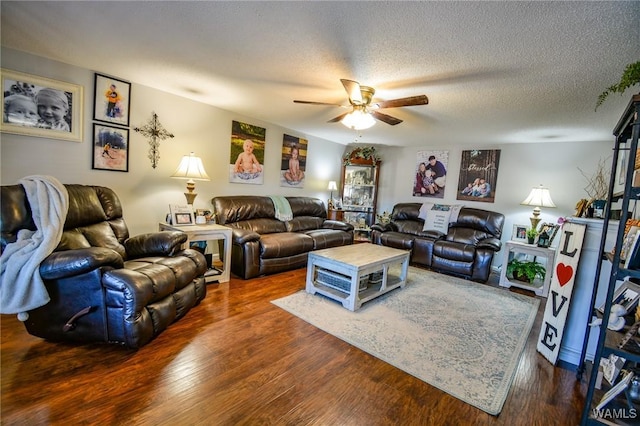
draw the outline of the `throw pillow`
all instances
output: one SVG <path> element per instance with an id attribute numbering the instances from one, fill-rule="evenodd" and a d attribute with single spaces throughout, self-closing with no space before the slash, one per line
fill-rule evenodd
<path id="1" fill-rule="evenodd" d="M 449 223 L 453 223 L 457 222 L 460 211 L 463 206 L 464 205 L 452 205 L 450 209 L 451 214 L 450 216 Z"/>
<path id="2" fill-rule="evenodd" d="M 426 221 L 427 217 L 427 212 L 433 208 L 434 203 L 428 202 L 424 202 L 420 208 L 418 217 L 421 219 Z"/>
<path id="3" fill-rule="evenodd" d="M 431 210 L 427 210 L 427 216 L 424 224 L 423 231 L 436 231 L 444 233 L 442 234 L 447 234 L 448 230 L 451 212 L 448 208 L 444 210 L 444 208 L 449 206 L 438 205 L 437 210 L 435 204 Z"/>

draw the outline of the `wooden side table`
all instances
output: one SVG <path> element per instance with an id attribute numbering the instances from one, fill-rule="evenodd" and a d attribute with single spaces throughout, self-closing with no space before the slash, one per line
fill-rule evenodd
<path id="1" fill-rule="evenodd" d="M 330 220 L 343 221 L 344 219 L 344 214 L 343 210 L 339 209 L 329 209 L 327 213 L 328 213 L 328 219 Z"/>
<path id="2" fill-rule="evenodd" d="M 532 291 L 534 291 L 536 295 L 541 296 L 546 298 L 548 295 L 551 279 L 553 275 L 553 269 L 555 261 L 555 254 L 556 252 L 554 248 L 546 248 L 531 244 L 524 243 L 517 241 L 507 241 L 505 244 L 499 286 L 508 288 L 512 286 Z M 545 278 L 541 283 L 539 279 L 532 283 L 527 283 L 509 278 L 506 272 L 508 263 L 516 253 L 522 253 L 529 256 L 533 256 L 537 261 L 539 257 L 545 259 L 544 266 L 546 270 Z"/>
<path id="3" fill-rule="evenodd" d="M 219 283 L 230 281 L 231 255 L 232 233 L 231 228 L 217 224 L 189 225 L 173 225 L 161 222 L 160 221 L 159 226 L 160 231 L 180 231 L 187 234 L 187 238 L 186 246 L 189 247 L 191 241 L 201 241 L 224 240 L 224 253 L 222 257 L 223 269 L 220 274 L 209 274 L 205 273 L 205 279 L 207 283 L 215 281 Z"/>

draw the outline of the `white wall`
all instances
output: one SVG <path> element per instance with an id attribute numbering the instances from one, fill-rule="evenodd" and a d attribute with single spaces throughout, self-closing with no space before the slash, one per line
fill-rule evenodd
<path id="1" fill-rule="evenodd" d="M 211 182 L 196 182 L 197 197 L 194 203 L 194 208 L 208 208 L 212 197 L 218 195 L 260 194 L 265 195 L 302 195 L 328 199 L 329 193 L 326 189 L 329 180 L 339 180 L 344 146 L 287 129 L 156 90 L 133 82 L 131 92 L 129 171 L 127 173 L 92 169 L 92 128 L 94 89 L 94 72 L 9 49 L 2 48 L 2 66 L 8 69 L 84 86 L 84 137 L 82 143 L 1 133 L 0 146 L 0 182 L 4 185 L 16 183 L 21 177 L 36 174 L 52 175 L 64 183 L 77 183 L 109 186 L 116 191 L 123 205 L 125 219 L 132 235 L 157 230 L 157 221 L 163 221 L 171 203 L 185 203 L 186 181 L 170 178 L 182 156 L 194 151 L 202 160 Z M 230 161 L 230 140 L 232 119 L 267 128 L 264 165 L 265 177 L 263 185 L 233 184 L 228 182 L 228 165 Z M 283 133 L 309 140 L 305 185 L 304 189 L 280 187 L 279 178 Z M 143 126 L 151 117 L 153 111 L 157 114 L 163 127 L 176 137 L 160 142 L 160 157 L 157 168 L 153 169 L 148 158 L 149 145 L 146 138 L 133 131 L 133 127 Z M 116 78 L 127 80 L 127 76 L 117 74 Z"/>
<path id="2" fill-rule="evenodd" d="M 94 71 L 63 64 L 17 51 L 2 48 L 2 64 L 4 68 L 82 85 L 84 89 L 84 142 L 80 143 L 2 133 L 0 145 L 1 184 L 12 184 L 25 175 L 50 174 L 67 183 L 83 183 L 109 186 L 117 192 L 123 204 L 126 220 L 132 234 L 157 230 L 157 221 L 163 221 L 170 203 L 184 203 L 185 181 L 170 178 L 181 157 L 193 151 L 202 158 L 211 182 L 196 182 L 197 198 L 194 203 L 196 208 L 210 207 L 210 198 L 217 195 L 262 194 L 305 195 L 328 199 L 327 180 L 339 181 L 342 155 L 348 149 L 342 145 L 285 129 L 276 125 L 222 110 L 163 92 L 133 82 L 132 91 L 129 173 L 91 170 L 91 155 Z M 542 184 L 549 187 L 557 209 L 542 209 L 541 220 L 555 222 L 559 216 L 572 215 L 577 200 L 588 197 L 583 189 L 586 183 L 577 166 L 591 175 L 601 158 L 611 157 L 613 138 L 603 142 L 524 144 L 485 146 L 452 146 L 443 141 L 425 141 L 424 146 L 407 148 L 377 147 L 382 158 L 378 211 L 390 211 L 397 202 L 422 202 L 423 198 L 411 196 L 417 150 L 449 150 L 447 185 L 443 202 L 455 204 L 461 153 L 464 149 L 502 149 L 494 203 L 460 202 L 466 205 L 502 212 L 506 217 L 503 240 L 510 239 L 513 224 L 528 225 L 532 208 L 520 204 L 532 187 Z M 232 119 L 266 127 L 265 178 L 263 185 L 230 184 L 227 175 L 230 152 L 229 145 Z M 278 178 L 283 133 L 309 139 L 305 189 L 280 187 Z M 161 124 L 176 137 L 161 142 L 159 166 L 154 170 L 147 156 L 149 146 L 145 138 L 131 129 L 144 125 L 154 111 L 158 114 Z M 127 76 L 117 75 L 121 79 L 127 80 Z M 362 144 L 367 145 L 365 133 Z"/>
<path id="3" fill-rule="evenodd" d="M 584 189 L 586 182 L 578 167 L 590 175 L 594 171 L 602 157 L 611 159 L 613 142 L 613 136 L 611 141 L 575 143 L 518 144 L 489 146 L 485 147 L 436 145 L 427 147 L 414 147 L 398 149 L 380 148 L 383 159 L 380 175 L 381 180 L 378 211 L 390 211 L 397 202 L 423 202 L 426 198 L 412 196 L 412 190 L 418 151 L 429 150 L 448 150 L 447 184 L 443 199 L 435 199 L 450 204 L 462 204 L 466 206 L 502 212 L 506 217 L 502 241 L 510 240 L 514 224 L 529 225 L 533 207 L 520 205 L 533 187 L 542 184 L 549 188 L 554 202 L 558 208 L 542 208 L 541 218 L 543 222 L 556 222 L 558 218 L 572 215 L 577 201 L 582 198 L 589 198 Z M 495 186 L 496 194 L 494 203 L 458 201 L 456 199 L 462 151 L 473 148 L 488 149 L 501 149 L 498 180 Z M 501 260 L 499 255 L 494 261 L 494 265 L 501 265 Z"/>

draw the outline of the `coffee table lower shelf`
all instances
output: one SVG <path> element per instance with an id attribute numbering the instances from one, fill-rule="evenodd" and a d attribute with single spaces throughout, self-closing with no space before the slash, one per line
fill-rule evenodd
<path id="1" fill-rule="evenodd" d="M 403 287 L 406 282 L 397 277 L 392 277 L 383 289 L 383 283 L 371 284 L 365 289 L 358 291 L 358 298 L 360 304 L 361 304 L 380 296 L 399 287 Z M 348 291 L 344 291 L 328 285 L 316 280 L 314 283 L 315 292 L 323 295 L 340 302 L 347 308 L 350 301 L 350 295 Z"/>
<path id="2" fill-rule="evenodd" d="M 365 243 L 364 245 L 353 245 L 321 250 L 309 254 L 309 259 L 307 268 L 306 291 L 311 294 L 318 293 L 341 303 L 346 308 L 352 311 L 359 309 L 362 304 L 397 288 L 406 286 L 407 279 L 409 258 L 409 252 L 402 250 Z M 389 267 L 399 265 L 398 269 L 394 268 L 390 274 Z"/>

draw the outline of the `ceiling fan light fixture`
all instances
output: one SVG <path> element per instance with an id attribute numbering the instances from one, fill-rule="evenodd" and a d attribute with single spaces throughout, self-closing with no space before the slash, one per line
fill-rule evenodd
<path id="1" fill-rule="evenodd" d="M 370 113 L 366 112 L 366 109 L 363 107 L 358 108 L 356 107 L 353 111 L 345 116 L 341 121 L 343 125 L 351 129 L 358 130 L 362 130 L 367 129 L 371 127 L 375 124 L 375 120 Z"/>

